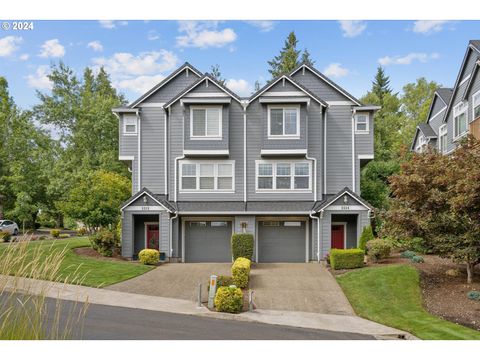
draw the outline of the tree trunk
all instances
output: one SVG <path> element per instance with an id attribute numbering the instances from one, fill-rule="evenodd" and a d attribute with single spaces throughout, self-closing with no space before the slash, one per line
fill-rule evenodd
<path id="1" fill-rule="evenodd" d="M 467 272 L 467 283 L 470 284 L 472 283 L 473 273 L 474 268 L 474 264 L 472 263 L 468 263 L 466 264 Z"/>

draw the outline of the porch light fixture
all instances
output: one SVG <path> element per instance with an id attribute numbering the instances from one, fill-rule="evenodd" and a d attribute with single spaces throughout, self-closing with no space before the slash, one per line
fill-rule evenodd
<path id="1" fill-rule="evenodd" d="M 143 200 L 144 203 L 147 204 L 148 200 L 146 195 L 144 195 Z"/>
<path id="2" fill-rule="evenodd" d="M 344 204 L 347 204 L 348 202 L 348 197 L 345 195 L 343 199 Z"/>

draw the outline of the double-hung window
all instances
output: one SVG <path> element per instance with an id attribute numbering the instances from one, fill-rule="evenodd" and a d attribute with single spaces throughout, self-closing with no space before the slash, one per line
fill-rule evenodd
<path id="1" fill-rule="evenodd" d="M 300 136 L 300 106 L 269 106 L 268 111 L 268 136 L 270 139 L 283 138 L 289 138 L 298 139 Z"/>
<path id="2" fill-rule="evenodd" d="M 455 139 L 467 133 L 468 130 L 467 123 L 468 122 L 467 117 L 468 103 L 460 102 L 462 103 L 460 103 L 454 107 L 453 111 L 454 129 L 454 139 Z"/>
<path id="3" fill-rule="evenodd" d="M 447 151 L 447 125 L 445 124 L 439 128 L 439 142 L 438 144 L 439 148 L 439 152 L 443 154 Z"/>
<path id="4" fill-rule="evenodd" d="M 301 190 L 310 190 L 311 184 L 311 173 L 310 162 L 299 161 L 295 162 L 281 161 L 275 162 L 257 162 L 257 191 L 269 191 L 276 190 L 280 191 Z"/>
<path id="5" fill-rule="evenodd" d="M 123 122 L 124 122 L 123 133 L 125 135 L 137 135 L 137 119 L 136 115 L 124 115 Z"/>
<path id="6" fill-rule="evenodd" d="M 215 163 L 213 162 L 200 161 L 196 162 L 180 162 L 180 190 L 184 192 L 207 191 L 223 191 L 229 192 L 234 191 L 234 161 L 227 161 Z"/>
<path id="7" fill-rule="evenodd" d="M 480 91 L 477 91 L 472 97 L 472 109 L 473 115 L 472 120 L 476 120 L 476 119 L 480 118 Z"/>
<path id="8" fill-rule="evenodd" d="M 422 134 L 420 134 L 418 140 L 418 144 L 416 148 L 416 151 L 419 152 L 423 152 L 423 151 L 427 145 L 427 138 Z"/>
<path id="9" fill-rule="evenodd" d="M 220 140 L 222 137 L 222 107 L 190 107 L 190 138 L 195 139 Z"/>
<path id="10" fill-rule="evenodd" d="M 369 132 L 369 115 L 365 113 L 356 113 L 355 116 L 355 133 L 360 134 L 368 134 Z"/>

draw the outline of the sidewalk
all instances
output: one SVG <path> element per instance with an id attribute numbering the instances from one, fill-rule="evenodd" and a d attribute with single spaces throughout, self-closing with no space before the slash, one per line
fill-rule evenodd
<path id="1" fill-rule="evenodd" d="M 22 278 L 17 278 L 1 275 L 0 282 L 6 282 L 5 291 L 15 289 L 24 291 L 34 295 L 44 295 L 48 297 L 73 301 L 86 302 L 95 304 L 165 312 L 232 320 L 258 322 L 277 325 L 355 333 L 371 335 L 379 339 L 396 339 L 400 337 L 408 339 L 416 339 L 411 334 L 370 321 L 353 315 L 337 315 L 258 309 L 252 312 L 247 312 L 240 314 L 230 314 L 213 312 L 204 307 L 199 307 L 193 302 L 185 300 L 136 294 L 47 281 Z"/>

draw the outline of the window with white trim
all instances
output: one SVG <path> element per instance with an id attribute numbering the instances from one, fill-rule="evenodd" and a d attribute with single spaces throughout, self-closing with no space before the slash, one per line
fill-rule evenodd
<path id="1" fill-rule="evenodd" d="M 472 97 L 472 113 L 473 115 L 472 120 L 476 120 L 476 119 L 480 118 L 480 91 L 477 91 Z"/>
<path id="2" fill-rule="evenodd" d="M 214 106 L 203 107 L 193 106 L 190 109 L 190 137 L 193 139 L 206 139 L 217 140 L 222 138 L 222 107 Z"/>
<path id="3" fill-rule="evenodd" d="M 439 152 L 443 154 L 446 153 L 447 149 L 447 125 L 445 124 L 439 128 L 439 142 L 438 144 Z"/>
<path id="4" fill-rule="evenodd" d="M 418 143 L 416 147 L 416 151 L 418 152 L 422 152 L 426 147 L 428 142 L 426 137 L 422 134 L 420 134 L 418 138 Z"/>
<path id="5" fill-rule="evenodd" d="M 198 191 L 203 192 L 219 191 L 230 192 L 234 191 L 234 161 L 217 162 L 199 161 L 197 162 L 180 162 L 180 191 L 185 192 L 194 192 Z"/>
<path id="6" fill-rule="evenodd" d="M 454 139 L 459 137 L 467 133 L 468 129 L 468 122 L 467 117 L 468 103 L 464 102 L 457 104 L 453 109 L 454 131 Z"/>
<path id="7" fill-rule="evenodd" d="M 123 128 L 123 134 L 126 135 L 137 135 L 137 116 L 135 115 L 124 115 L 123 120 L 124 125 Z"/>
<path id="8" fill-rule="evenodd" d="M 268 106 L 268 136 L 270 139 L 281 138 L 300 138 L 300 106 Z"/>
<path id="9" fill-rule="evenodd" d="M 307 191 L 311 189 L 311 162 L 299 161 L 293 162 L 285 161 L 263 162 L 257 162 L 257 167 L 256 171 L 257 177 L 256 187 L 257 191 L 281 191 L 300 190 Z"/>
<path id="10" fill-rule="evenodd" d="M 368 113 L 356 113 L 355 116 L 355 133 L 362 134 L 370 133 L 369 132 L 369 117 Z"/>

